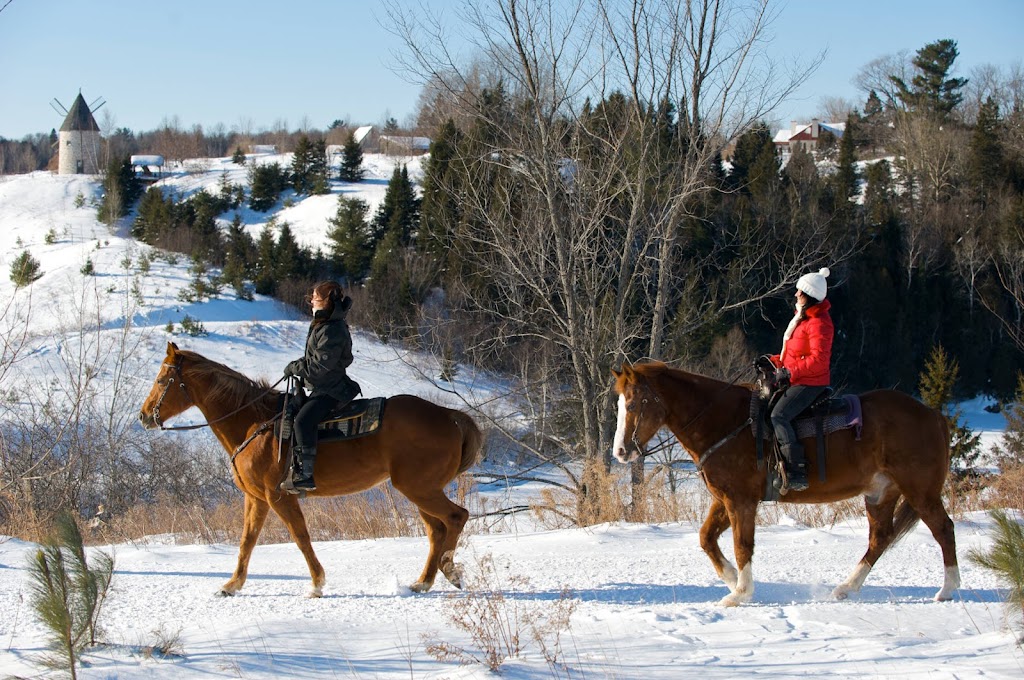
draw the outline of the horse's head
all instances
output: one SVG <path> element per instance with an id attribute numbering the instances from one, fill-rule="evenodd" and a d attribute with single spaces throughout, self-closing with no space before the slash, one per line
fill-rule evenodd
<path id="1" fill-rule="evenodd" d="M 617 425 L 613 446 L 613 454 L 621 462 L 626 463 L 634 460 L 643 453 L 643 448 L 665 422 L 666 414 L 664 403 L 650 386 L 647 376 L 624 364 L 621 371 L 611 370 L 615 378 L 615 390 L 619 395 Z"/>
<path id="2" fill-rule="evenodd" d="M 167 354 L 151 389 L 140 410 L 139 419 L 145 429 L 153 429 L 162 427 L 164 421 L 183 412 L 192 406 L 193 402 L 185 386 L 181 372 L 182 357 L 177 346 L 172 342 L 168 342 Z"/>

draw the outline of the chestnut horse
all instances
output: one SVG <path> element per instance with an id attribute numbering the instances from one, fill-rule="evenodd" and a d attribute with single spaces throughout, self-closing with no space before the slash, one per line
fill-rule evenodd
<path id="1" fill-rule="evenodd" d="M 334 496 L 360 492 L 390 479 L 394 487 L 418 507 L 430 543 L 429 555 L 420 578 L 410 588 L 418 593 L 430 590 L 439 569 L 454 586 L 461 587 L 459 571 L 453 561 L 454 549 L 470 513 L 445 496 L 444 487 L 474 463 L 482 446 L 482 434 L 470 416 L 409 395 L 388 398 L 383 423 L 378 431 L 360 438 L 321 442 L 315 464 L 316 490 L 308 493 L 313 496 Z M 281 393 L 194 352 L 179 350 L 175 343 L 168 343 L 166 357 L 140 413 L 140 420 L 146 429 L 163 428 L 163 422 L 195 405 L 205 417 L 214 434 L 232 458 L 234 482 L 244 492 L 244 525 L 237 565 L 231 579 L 223 585 L 219 594 L 232 595 L 244 586 L 250 556 L 271 508 L 281 518 L 306 560 L 313 581 L 309 597 L 320 597 L 325 583 L 325 573 L 314 552 L 298 497 L 278 490 L 289 456 L 280 457 L 273 427 L 266 427 L 279 414 Z"/>
<path id="2" fill-rule="evenodd" d="M 733 606 L 750 601 L 754 590 L 752 572 L 756 511 L 765 491 L 767 470 L 757 465 L 754 435 L 743 423 L 750 415 L 751 387 L 730 384 L 656 363 L 645 363 L 613 372 L 620 405 L 613 452 L 622 463 L 634 460 L 661 426 L 666 426 L 693 458 L 713 498 L 700 533 L 700 544 L 731 591 L 719 604 Z M 911 397 L 893 390 L 876 390 L 861 395 L 863 424 L 860 441 L 849 428 L 827 436 L 826 481 L 819 481 L 814 438 L 803 441 L 808 454 L 809 489 L 781 496 L 780 503 L 826 503 L 863 495 L 869 527 L 869 547 L 847 580 L 833 590 L 832 596 L 841 600 L 858 591 L 881 554 L 922 519 L 941 548 L 945 583 L 934 599 L 949 600 L 960 584 L 953 524 L 944 508 L 941 496 L 950 461 L 948 428 L 942 415 Z M 736 568 L 724 556 L 717 542 L 722 533 L 732 527 Z"/>

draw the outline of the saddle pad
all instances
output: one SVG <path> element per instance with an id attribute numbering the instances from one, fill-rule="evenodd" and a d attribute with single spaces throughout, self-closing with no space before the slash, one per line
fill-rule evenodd
<path id="1" fill-rule="evenodd" d="M 858 395 L 848 394 L 839 398 L 831 399 L 826 403 L 828 407 L 823 416 L 823 434 L 829 434 L 843 429 L 855 428 L 855 436 L 859 440 L 863 423 L 860 399 Z M 751 410 L 753 422 L 752 427 L 757 437 L 757 419 L 763 416 L 765 421 L 761 428 L 761 436 L 765 439 L 770 439 L 773 435 L 771 425 L 768 421 L 768 414 L 764 412 L 759 395 L 755 392 L 752 397 Z M 794 426 L 797 436 L 801 439 L 813 437 L 817 434 L 815 418 L 810 408 L 799 415 L 794 421 Z"/>
<path id="2" fill-rule="evenodd" d="M 385 398 L 376 398 L 355 400 L 341 409 L 332 412 L 318 426 L 318 440 L 353 438 L 370 434 L 379 429 L 383 417 Z"/>

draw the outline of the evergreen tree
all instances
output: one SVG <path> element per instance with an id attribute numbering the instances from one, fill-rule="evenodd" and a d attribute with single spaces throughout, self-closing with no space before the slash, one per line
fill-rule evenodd
<path id="1" fill-rule="evenodd" d="M 446 268 L 448 259 L 457 256 L 453 248 L 456 230 L 462 219 L 459 204 L 455 197 L 458 190 L 459 174 L 455 164 L 462 135 L 450 117 L 441 127 L 431 145 L 424 173 L 421 207 L 421 236 L 418 247 L 437 258 L 439 267 Z"/>
<path id="2" fill-rule="evenodd" d="M 342 160 L 339 172 L 339 177 L 341 181 L 352 182 L 358 182 L 362 181 L 364 175 L 363 162 L 363 153 L 361 144 L 355 140 L 354 132 L 350 131 L 346 137 L 342 153 Z"/>
<path id="3" fill-rule="evenodd" d="M 391 177 L 382 203 L 371 222 L 371 229 L 374 247 L 389 233 L 393 233 L 392 242 L 402 247 L 409 245 L 419 225 L 419 200 L 415 194 L 415 190 L 409 178 L 407 167 L 403 165 L 395 168 Z"/>
<path id="4" fill-rule="evenodd" d="M 967 425 L 961 422 L 962 410 L 953 402 L 955 385 L 959 377 L 959 363 L 947 354 L 941 345 L 937 345 L 933 349 L 926 362 L 924 371 L 920 377 L 919 389 L 921 394 L 921 400 L 927 405 L 941 412 L 949 424 L 951 455 L 951 468 L 963 472 L 971 472 L 980 454 L 980 435 L 973 433 Z"/>
<path id="5" fill-rule="evenodd" d="M 979 109 L 978 118 L 970 143 L 968 157 L 968 179 L 978 197 L 984 200 L 996 190 L 1004 177 L 1003 164 L 1003 151 L 1000 134 L 999 106 L 989 96 Z"/>
<path id="6" fill-rule="evenodd" d="M 858 177 L 855 164 L 857 160 L 854 145 L 856 130 L 855 119 L 852 114 L 847 117 L 845 130 L 840 142 L 839 155 L 837 159 L 837 171 L 834 176 L 835 208 L 838 218 L 848 224 L 851 220 L 854 209 L 854 200 L 858 194 Z"/>
<path id="7" fill-rule="evenodd" d="M 276 290 L 276 283 L 274 274 L 276 241 L 274 234 L 274 221 L 270 220 L 262 229 L 257 244 L 257 257 L 254 276 L 255 292 L 264 295 L 273 295 Z"/>
<path id="8" fill-rule="evenodd" d="M 353 281 L 361 280 L 366 274 L 372 254 L 369 244 L 368 225 L 366 221 L 369 210 L 368 204 L 360 199 L 347 197 L 343 195 L 338 199 L 338 207 L 334 218 L 330 220 L 331 228 L 328 233 L 330 255 L 335 271 Z"/>
<path id="9" fill-rule="evenodd" d="M 237 297 L 244 300 L 252 300 L 253 296 L 245 284 L 250 264 L 255 258 L 255 245 L 252 240 L 242 227 L 241 217 L 236 213 L 228 231 L 227 240 L 227 252 L 222 274 L 223 281 L 232 287 Z"/>
<path id="10" fill-rule="evenodd" d="M 274 250 L 274 260 L 273 269 L 274 275 L 278 283 L 299 277 L 304 270 L 302 252 L 287 221 L 280 224 L 280 230 Z"/>
<path id="11" fill-rule="evenodd" d="M 258 164 L 254 163 L 249 164 L 250 198 L 250 207 L 259 212 L 267 212 L 277 201 L 281 192 L 285 187 L 287 178 L 285 172 L 278 163 Z"/>
<path id="12" fill-rule="evenodd" d="M 150 187 L 143 196 L 140 202 L 136 217 L 131 228 L 131 234 L 135 238 L 153 246 L 159 241 L 162 234 L 171 227 L 171 208 L 173 201 L 164 198 L 163 192 L 158 187 Z"/>
<path id="13" fill-rule="evenodd" d="M 114 158 L 108 163 L 103 182 L 104 192 L 98 207 L 98 219 L 108 225 L 112 225 L 121 217 L 126 216 L 141 194 L 142 185 L 135 176 L 133 167 L 128 156 L 120 158 Z"/>
<path id="14" fill-rule="evenodd" d="M 28 250 L 23 250 L 12 262 L 9 275 L 16 288 L 27 286 L 42 277 L 41 266 L 38 260 L 34 258 Z"/>
<path id="15" fill-rule="evenodd" d="M 957 42 L 950 39 L 943 39 L 926 45 L 918 51 L 912 62 L 917 71 L 909 85 L 897 76 L 889 76 L 897 91 L 897 97 L 908 111 L 931 114 L 939 120 L 946 120 L 954 108 L 962 101 L 963 95 L 961 89 L 969 82 L 963 78 L 950 78 L 949 74 L 958 55 Z"/>
<path id="16" fill-rule="evenodd" d="M 232 162 L 237 165 L 241 165 L 244 166 L 246 162 L 246 157 L 241 147 L 242 146 L 237 146 L 232 157 Z"/>
<path id="17" fill-rule="evenodd" d="M 1000 467 L 1004 472 L 1008 467 L 1024 465 L 1024 373 L 1017 372 L 1017 387 L 1012 403 L 1005 407 L 1004 414 L 1006 421 L 1006 427 L 1002 439 L 1002 444 L 999 450 Z"/>
<path id="18" fill-rule="evenodd" d="M 297 143 L 294 153 L 291 167 L 292 185 L 297 194 L 309 194 L 312 186 L 310 171 L 313 160 L 313 150 L 311 141 L 307 135 L 301 135 Z"/>
<path id="19" fill-rule="evenodd" d="M 328 177 L 328 164 L 326 140 L 322 138 L 317 138 L 312 144 L 309 167 L 309 173 L 310 193 L 313 195 L 323 195 L 330 192 Z"/>

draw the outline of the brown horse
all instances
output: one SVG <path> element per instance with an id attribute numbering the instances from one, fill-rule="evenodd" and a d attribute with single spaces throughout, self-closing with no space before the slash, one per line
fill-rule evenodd
<path id="1" fill-rule="evenodd" d="M 321 443 L 315 466 L 316 489 L 310 496 L 333 496 L 360 492 L 390 479 L 394 487 L 418 507 L 431 547 L 422 575 L 410 588 L 418 593 L 430 590 L 439 569 L 454 586 L 461 587 L 459 571 L 453 559 L 457 541 L 470 514 L 447 498 L 443 488 L 475 462 L 482 444 L 481 432 L 469 416 L 413 396 L 401 395 L 387 399 L 386 417 L 378 431 L 360 438 Z M 281 393 L 196 353 L 182 350 L 169 342 L 165 359 L 138 417 L 147 429 L 163 427 L 163 422 L 195 405 L 204 415 L 216 437 L 232 457 L 234 482 L 244 492 L 244 526 L 236 570 L 219 594 L 232 595 L 244 586 L 249 559 L 270 509 L 280 517 L 306 559 L 313 582 L 309 597 L 321 596 L 326 577 L 313 549 L 298 497 L 277 490 L 288 463 L 279 456 L 273 429 L 264 427 L 278 412 Z"/>
<path id="2" fill-rule="evenodd" d="M 658 429 L 667 426 L 695 461 L 714 500 L 700 532 L 700 544 L 731 591 L 719 604 L 733 606 L 749 601 L 753 595 L 752 561 L 757 507 L 765 492 L 767 471 L 756 464 L 755 441 L 750 427 L 742 427 L 750 412 L 751 389 L 674 369 L 660 363 L 646 363 L 613 371 L 620 403 L 613 453 L 624 463 L 635 459 Z M 832 591 L 838 600 L 858 591 L 875 563 L 887 548 L 922 519 L 941 548 L 945 569 L 943 586 L 934 599 L 947 601 L 960 584 L 953 524 L 943 506 L 941 494 L 950 463 L 948 430 L 943 415 L 905 394 L 890 390 L 875 390 L 862 395 L 863 428 L 859 442 L 851 430 L 840 430 L 827 437 L 826 482 L 819 481 L 816 456 L 808 456 L 809 489 L 784 495 L 781 503 L 824 503 L 864 495 L 869 528 L 869 548 L 847 580 Z M 738 571 L 724 556 L 717 542 L 722 533 L 731 526 Z M 808 451 L 815 451 L 813 438 L 803 442 Z"/>

